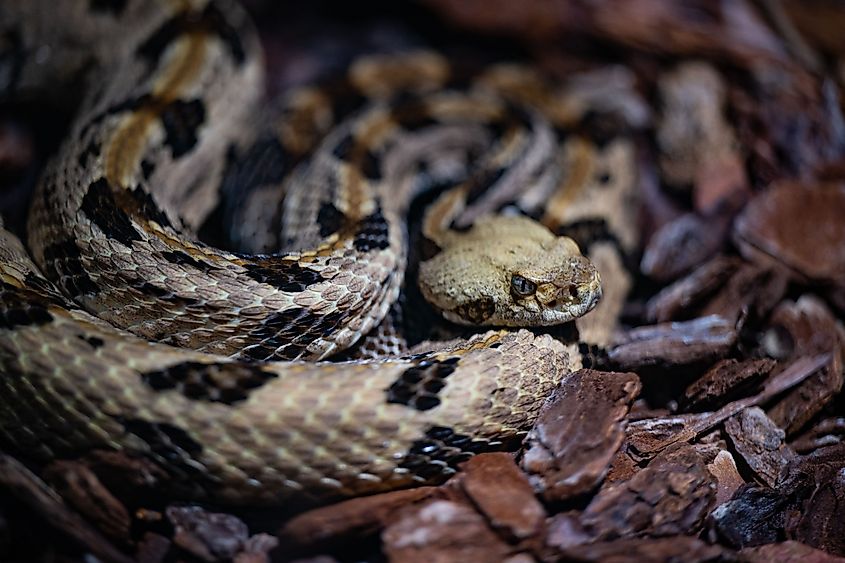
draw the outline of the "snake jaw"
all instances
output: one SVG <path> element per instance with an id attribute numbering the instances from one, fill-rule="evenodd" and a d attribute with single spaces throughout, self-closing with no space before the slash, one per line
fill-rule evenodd
<path id="1" fill-rule="evenodd" d="M 557 277 L 547 283 L 540 284 L 535 297 L 535 301 L 539 309 L 536 313 L 539 318 L 532 323 L 536 326 L 547 326 L 569 322 L 582 316 L 595 308 L 602 296 L 602 292 L 600 276 L 594 265 L 586 258 L 582 256 L 572 256 L 561 267 Z"/>
<path id="2" fill-rule="evenodd" d="M 558 290 L 558 303 L 548 303 L 547 305 L 550 309 L 557 310 L 562 309 L 563 313 L 571 316 L 568 320 L 573 320 L 584 315 L 596 307 L 602 296 L 602 290 L 600 274 L 593 264 L 583 257 L 579 257 L 577 268 L 573 268 L 574 274 L 566 276 L 555 284 Z"/>

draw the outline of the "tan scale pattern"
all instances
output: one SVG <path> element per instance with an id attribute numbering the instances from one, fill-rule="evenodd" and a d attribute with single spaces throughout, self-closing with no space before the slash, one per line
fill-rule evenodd
<path id="1" fill-rule="evenodd" d="M 410 177 L 434 146 L 463 154 L 488 144 L 468 180 L 431 209 L 442 215 L 426 221 L 446 263 L 451 251 L 470 266 L 459 278 L 450 267 L 423 267 L 445 291 L 431 291 L 428 298 L 448 315 L 478 307 L 455 305 L 455 295 L 500 303 L 486 323 L 516 327 L 569 321 L 593 308 L 600 294 L 598 275 L 573 242 L 525 219 L 481 217 L 465 235 L 446 230 L 476 190 L 483 189 L 482 208 L 514 197 L 527 182 L 561 176 L 554 137 L 540 112 L 511 113 L 509 102 L 482 88 L 467 92 L 440 91 L 451 73 L 441 56 L 422 53 L 360 62 L 352 68 L 352 83 L 376 100 L 359 116 L 334 128 L 286 183 L 285 226 L 303 226 L 303 234 L 284 233 L 297 247 L 279 256 L 243 257 L 197 242 L 192 233 L 217 202 L 215 191 L 229 147 L 244 147 L 255 137 L 250 128 L 262 87 L 261 55 L 255 32 L 233 1 L 131 2 L 113 14 L 92 14 L 83 0 L 64 0 L 50 12 L 43 1 L 0 5 L 0 27 L 19 21 L 26 44 L 40 44 L 47 13 L 67 13 L 91 33 L 91 52 L 100 69 L 67 138 L 39 184 L 29 219 L 29 256 L 14 235 L 0 231 L 0 269 L 4 283 L 0 299 L 0 437 L 28 455 L 49 458 L 108 448 L 148 457 L 204 496 L 235 503 L 319 502 L 441 480 L 456 470 L 445 460 L 415 451 L 434 427 L 470 438 L 477 446 L 495 448 L 519 439 L 529 428 L 543 400 L 568 372 L 581 366 L 576 353 L 547 336 L 536 337 L 527 331 L 489 332 L 424 355 L 367 363 L 239 362 L 257 348 L 270 359 L 321 359 L 347 348 L 384 319 L 401 286 L 406 254 L 403 215 L 414 192 Z M 211 364 L 218 384 L 251 368 L 269 376 L 239 400 L 217 402 L 194 396 L 189 388 L 157 388 L 148 380 L 150 372 L 180 372 L 188 364 L 198 373 Z M 443 385 L 433 403 L 417 409 L 390 396 L 390 390 L 411 368 L 442 364 Z M 341 219 L 336 231 L 314 234 L 320 211 L 330 204 Z M 326 118 L 317 95 L 298 102 L 321 132 Z M 514 299 L 512 275 L 532 280 L 537 293 Z M 389 96 L 405 89 L 419 94 L 409 106 L 392 106 Z M 385 180 L 367 178 L 367 158 L 384 165 Z M 436 123 L 416 133 L 411 125 L 416 121 Z M 38 71 L 25 69 L 25 80 L 38 83 Z M 48 70 L 63 66 L 61 59 L 44 65 Z M 396 83 L 373 85 L 390 74 Z M 283 138 L 292 131 L 276 124 Z"/>

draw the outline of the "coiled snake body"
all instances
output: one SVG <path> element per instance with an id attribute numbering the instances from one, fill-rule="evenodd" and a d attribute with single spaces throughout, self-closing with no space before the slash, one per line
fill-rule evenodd
<path id="1" fill-rule="evenodd" d="M 421 168 L 435 181 L 453 184 L 426 213 L 422 231 L 433 252 L 420 267 L 421 292 L 450 322 L 515 327 L 568 322 L 593 309 L 601 293 L 597 272 L 573 242 L 524 217 L 488 215 L 512 200 L 541 201 L 572 180 L 546 108 L 526 105 L 525 95 L 508 85 L 520 71 L 508 66 L 488 73 L 467 91 L 448 88 L 448 64 L 432 53 L 362 60 L 350 69 L 350 83 L 366 94 L 369 103 L 326 133 L 335 119 L 318 89 L 304 89 L 289 97 L 266 133 L 254 133 L 255 111 L 261 93 L 262 67 L 257 39 L 242 11 L 227 2 L 80 2 L 68 0 L 46 8 L 38 2 L 6 3 L 0 10 L 0 23 L 13 35 L 19 58 L 11 89 L 25 90 L 59 68 L 97 68 L 65 143 L 46 171 L 32 200 L 27 251 L 13 234 L 2 231 L 0 313 L 0 437 L 26 455 L 48 458 L 74 456 L 96 449 L 114 449 L 152 460 L 193 494 L 239 503 L 275 503 L 298 499 L 320 502 L 443 479 L 472 453 L 511 446 L 525 434 L 544 399 L 566 373 L 581 366 L 575 347 L 525 331 L 492 331 L 413 355 L 378 361 L 313 363 L 351 346 L 379 326 L 398 296 L 407 255 L 403 219 L 411 199 L 423 186 Z M 254 255 L 222 251 L 197 241 L 191 233 L 217 203 L 219 179 L 238 204 L 236 227 L 247 233 L 268 216 L 275 235 L 241 237 Z M 47 22 L 79 21 L 71 32 L 47 39 Z M 608 190 L 604 206 L 625 205 L 626 189 Z M 52 49 L 54 60 L 32 62 L 39 49 Z M 567 210 L 578 209 L 577 197 L 566 191 Z M 610 147 L 607 158 L 628 158 L 617 149 Z M 284 192 L 283 208 L 271 198 Z"/>

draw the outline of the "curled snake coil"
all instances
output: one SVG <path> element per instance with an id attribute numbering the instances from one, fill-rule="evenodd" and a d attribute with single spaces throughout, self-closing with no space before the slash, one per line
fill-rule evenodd
<path id="1" fill-rule="evenodd" d="M 321 502 L 443 480 L 474 453 L 515 447 L 529 429 L 543 401 L 565 376 L 582 365 L 577 345 L 516 327 L 554 325 L 575 320 L 594 308 L 602 292 L 596 268 L 563 233 L 566 226 L 602 224 L 618 246 L 630 249 L 636 240 L 629 214 L 633 152 L 628 141 L 607 142 L 599 149 L 584 135 L 565 135 L 586 111 L 521 66 L 499 65 L 480 72 L 467 88 L 455 89 L 444 57 L 428 52 L 360 59 L 350 69 L 345 84 L 364 101 L 342 113 L 319 87 L 302 88 L 288 95 L 273 114 L 261 109 L 263 66 L 258 39 L 243 11 L 226 1 L 64 2 L 12 2 L 0 7 L 0 29 L 9 30 L 19 57 L 9 90 L 42 89 L 59 69 L 86 70 L 87 91 L 60 150 L 48 166 L 31 201 L 27 248 L 8 230 L 0 233 L 0 372 L 0 440 L 9 447 L 40 459 L 76 457 L 98 450 L 117 450 L 155 463 L 186 495 L 236 503 Z M 405 219 L 412 198 L 433 185 L 449 185 L 426 212 L 420 229 L 429 252 L 419 267 L 420 291 L 447 320 L 462 325 L 508 327 L 375 360 L 317 363 L 354 345 L 380 347 L 393 336 L 388 314 L 399 296 L 408 255 Z M 240 252 L 221 251 L 197 240 L 196 228 L 223 199 Z M 599 339 L 618 312 L 626 288 L 605 281 L 605 300 L 585 328 Z M 518 213 L 493 214 L 507 207 L 529 210 L 543 225 Z M 79 22 L 51 36 L 57 21 Z M 588 186 L 607 183 L 599 198 Z"/>

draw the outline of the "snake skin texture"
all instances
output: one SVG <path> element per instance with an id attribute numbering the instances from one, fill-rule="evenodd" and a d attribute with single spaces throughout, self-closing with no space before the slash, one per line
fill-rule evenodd
<path id="1" fill-rule="evenodd" d="M 624 279 L 615 250 L 637 245 L 632 220 L 618 209 L 631 209 L 633 148 L 625 138 L 600 145 L 561 133 L 585 113 L 558 104 L 550 86 L 523 68 L 504 64 L 480 73 L 468 88 L 452 88 L 448 63 L 433 52 L 367 57 L 350 67 L 347 80 L 363 101 L 354 111 L 340 112 L 318 87 L 295 90 L 268 119 L 262 105 L 263 66 L 257 36 L 241 8 L 227 1 L 7 2 L 0 9 L 0 26 L 17 47 L 9 91 L 39 90 L 61 73 L 86 75 L 86 93 L 59 152 L 47 167 L 32 199 L 26 246 L 9 231 L 0 230 L 0 372 L 0 440 L 29 457 L 52 459 L 114 449 L 159 465 L 186 496 L 243 504 L 315 503 L 444 480 L 473 453 L 516 448 L 535 418 L 543 401 L 568 373 L 582 366 L 578 346 L 524 330 L 489 330 L 467 339 L 428 346 L 428 352 L 367 361 L 323 362 L 371 335 L 382 335 L 403 282 L 408 254 L 405 220 L 411 200 L 431 184 L 450 184 L 424 214 L 421 231 L 429 251 L 419 269 L 420 292 L 448 320 L 461 325 L 511 327 L 554 325 L 574 321 L 601 344 L 629 288 L 623 283 L 599 283 L 607 270 Z M 199 242 L 195 231 L 214 208 L 228 198 L 235 253 Z M 586 239 L 599 267 L 583 256 L 566 229 L 614 234 Z M 75 25 L 56 33 L 58 21 L 80 22 Z M 602 198 L 594 198 L 592 183 L 602 183 Z M 535 218 L 506 212 L 511 204 Z"/>

